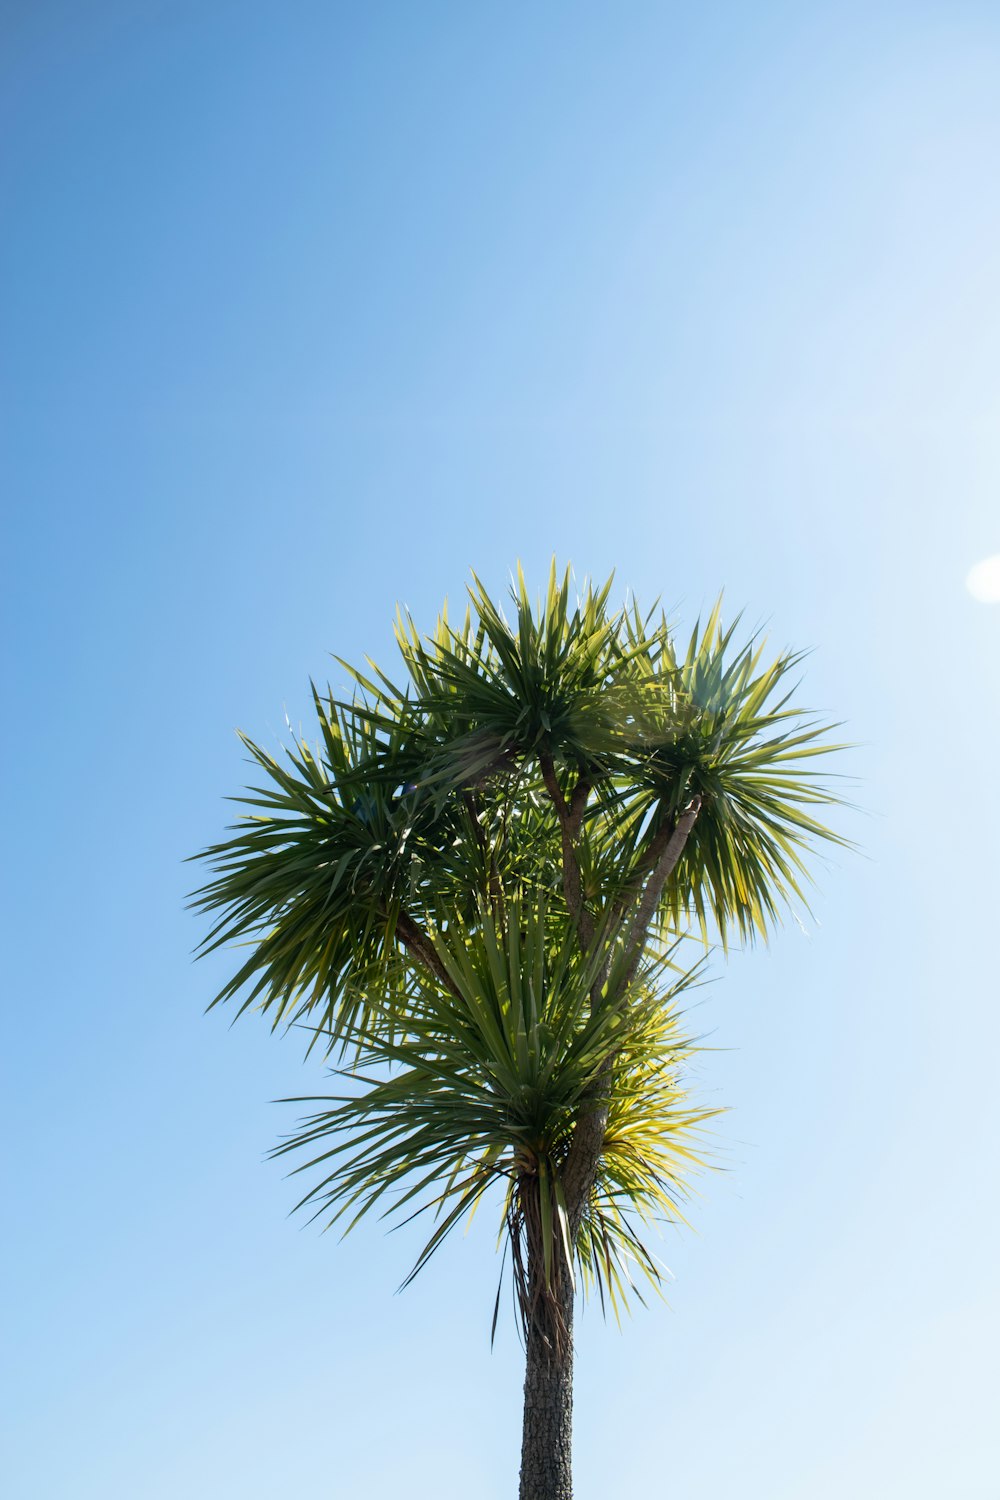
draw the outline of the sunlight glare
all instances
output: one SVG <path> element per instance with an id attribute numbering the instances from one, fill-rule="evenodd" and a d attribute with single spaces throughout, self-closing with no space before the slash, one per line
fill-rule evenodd
<path id="1" fill-rule="evenodd" d="M 973 598 L 980 602 L 989 603 L 1000 603 L 1000 554 L 995 554 L 980 561 L 971 568 L 966 578 L 966 588 Z"/>

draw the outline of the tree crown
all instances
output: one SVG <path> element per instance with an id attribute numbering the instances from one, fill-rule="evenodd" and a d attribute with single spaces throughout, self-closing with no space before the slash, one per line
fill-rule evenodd
<path id="1" fill-rule="evenodd" d="M 369 1210 L 432 1211 L 437 1222 L 411 1276 L 495 1182 L 504 1186 L 504 1220 L 522 1318 L 533 1317 L 529 1255 L 544 1263 L 546 1285 L 560 1256 L 617 1308 L 635 1285 L 635 1269 L 657 1284 L 660 1266 L 637 1234 L 635 1220 L 677 1216 L 707 1112 L 687 1100 L 683 1069 L 693 1047 L 682 1026 L 681 997 L 699 970 L 680 964 L 678 945 L 693 928 L 705 940 L 766 936 L 788 901 L 803 901 L 807 849 L 823 840 L 844 843 L 816 815 L 837 799 L 813 759 L 832 751 L 828 727 L 792 702 L 796 654 L 767 658 L 763 639 L 740 644 L 737 621 L 723 628 L 719 603 L 679 648 L 662 612 L 609 607 L 612 580 L 574 596 L 571 576 L 553 569 L 545 596 L 533 605 L 519 569 L 509 618 L 474 577 L 461 624 L 442 616 L 428 638 L 404 615 L 397 620 L 401 685 L 373 665 L 348 671 L 355 687 L 347 699 L 313 689 L 320 743 L 296 740 L 283 763 L 245 738 L 263 781 L 237 799 L 245 810 L 230 838 L 204 851 L 214 875 L 194 899 L 215 921 L 201 951 L 240 941 L 251 951 L 216 999 L 260 1010 L 274 1025 L 303 1024 L 323 1050 L 339 1053 L 345 1092 L 311 1101 L 319 1106 L 278 1152 L 307 1152 L 300 1170 L 320 1174 L 303 1201 L 350 1225 Z"/>

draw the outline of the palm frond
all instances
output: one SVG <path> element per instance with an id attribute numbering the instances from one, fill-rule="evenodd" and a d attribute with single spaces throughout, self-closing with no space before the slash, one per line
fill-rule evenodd
<path id="1" fill-rule="evenodd" d="M 577 1249 L 585 1285 L 609 1291 L 614 1305 L 627 1301 L 626 1288 L 636 1257 L 653 1279 L 655 1260 L 643 1254 L 629 1221 L 676 1218 L 686 1175 L 699 1164 L 698 1130 L 714 1111 L 693 1108 L 682 1079 L 692 1045 L 681 1029 L 677 1000 L 697 976 L 684 973 L 663 989 L 651 987 L 667 965 L 647 971 L 635 993 L 592 1014 L 590 1003 L 595 964 L 581 956 L 569 921 L 554 922 L 544 903 L 512 902 L 500 923 L 485 911 L 473 932 L 435 936 L 456 990 L 422 981 L 404 1023 L 372 1026 L 356 1070 L 337 1074 L 352 1090 L 310 1102 L 321 1104 L 276 1151 L 304 1157 L 294 1171 L 318 1176 L 300 1202 L 329 1223 L 355 1224 L 372 1210 L 396 1218 L 428 1213 L 436 1223 L 407 1280 L 412 1280 L 450 1232 L 499 1182 L 504 1188 L 502 1219 L 513 1241 L 513 1267 L 528 1264 L 522 1240 L 537 1228 L 548 1283 L 560 1237 L 568 1234 L 565 1204 L 560 1201 L 560 1172 L 582 1104 L 591 1104 L 605 1057 L 615 1055 L 607 1140 Z M 527 1281 L 518 1287 L 522 1316 L 529 1317 Z"/>
<path id="2" fill-rule="evenodd" d="M 321 1050 L 339 1053 L 338 1092 L 308 1101 L 314 1108 L 279 1149 L 310 1182 L 299 1206 L 347 1229 L 369 1214 L 431 1217 L 430 1233 L 409 1280 L 483 1199 L 496 1198 L 521 1318 L 527 1328 L 568 1269 L 616 1315 L 664 1274 L 648 1240 L 648 1225 L 682 1218 L 689 1175 L 706 1161 L 708 1111 L 689 1098 L 681 999 L 698 974 L 680 961 L 679 935 L 692 928 L 722 941 L 766 937 L 789 903 L 804 905 L 813 851 L 848 843 L 823 820 L 840 798 L 821 758 L 837 750 L 832 726 L 796 705 L 797 654 L 768 655 L 766 641 L 722 620 L 721 599 L 681 646 L 660 609 L 611 608 L 612 580 L 579 589 L 553 565 L 543 597 L 533 602 L 519 569 L 506 613 L 474 575 L 464 616 L 422 635 L 407 614 L 398 616 L 399 681 L 372 662 L 351 668 L 348 697 L 313 689 L 318 744 L 295 740 L 282 759 L 245 738 L 256 783 L 236 799 L 241 813 L 229 836 L 203 852 L 212 872 L 192 901 L 212 922 L 201 952 L 237 945 L 246 950 L 216 1000 L 263 1013 L 273 1026 L 305 1025 Z M 574 1148 L 588 1123 L 599 1123 L 597 1153 L 569 1203 Z"/>

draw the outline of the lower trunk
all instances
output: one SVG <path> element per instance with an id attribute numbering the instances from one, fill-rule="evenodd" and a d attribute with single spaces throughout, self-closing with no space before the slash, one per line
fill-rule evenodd
<path id="1" fill-rule="evenodd" d="M 573 1288 L 564 1270 L 557 1295 L 558 1308 L 539 1299 L 536 1314 L 527 1334 L 527 1344 L 522 1451 L 519 1500 L 572 1500 L 571 1442 L 572 1438 L 573 1366 Z"/>

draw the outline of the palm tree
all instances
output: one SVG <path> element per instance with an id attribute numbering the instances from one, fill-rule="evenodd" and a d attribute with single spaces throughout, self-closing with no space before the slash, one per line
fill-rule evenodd
<path id="1" fill-rule="evenodd" d="M 303 1024 L 320 1051 L 339 1059 L 337 1094 L 307 1100 L 311 1111 L 276 1154 L 292 1153 L 309 1185 L 301 1204 L 350 1227 L 373 1209 L 431 1216 L 432 1230 L 407 1282 L 485 1196 L 497 1202 L 526 1352 L 520 1500 L 568 1500 L 571 1494 L 573 1319 L 578 1296 L 592 1290 L 616 1313 L 662 1270 L 642 1236 L 644 1223 L 680 1217 L 689 1172 L 703 1159 L 706 1111 L 687 1097 L 682 997 L 700 970 L 681 963 L 680 944 L 692 932 L 707 942 L 766 935 L 789 900 L 803 900 L 804 854 L 814 840 L 837 839 L 812 814 L 835 799 L 811 759 L 829 750 L 826 727 L 789 703 L 793 654 L 766 660 L 762 641 L 739 646 L 717 607 L 679 651 L 662 613 L 609 608 L 611 581 L 576 598 L 553 568 L 545 598 L 533 608 L 519 569 L 510 621 L 474 578 L 464 622 L 454 627 L 444 614 L 428 639 L 401 616 L 396 629 L 405 675 L 399 686 L 375 667 L 356 672 L 349 702 L 313 690 L 321 743 L 295 742 L 282 763 L 246 739 L 263 781 L 239 798 L 248 808 L 229 839 L 205 851 L 215 877 L 194 898 L 216 920 L 202 951 L 239 941 L 251 951 L 217 999 L 262 1012 L 275 1028 Z"/>

